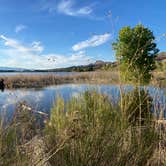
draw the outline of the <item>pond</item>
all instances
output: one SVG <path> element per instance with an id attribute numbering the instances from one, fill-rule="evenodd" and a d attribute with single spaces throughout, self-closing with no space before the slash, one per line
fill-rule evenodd
<path id="1" fill-rule="evenodd" d="M 87 90 L 95 90 L 104 94 L 108 95 L 113 104 L 115 104 L 119 101 L 120 91 L 120 87 L 116 85 L 100 85 L 78 84 L 65 84 L 67 85 L 62 85 L 46 87 L 41 89 L 27 89 L 7 90 L 3 91 L 5 92 L 0 92 L 0 109 L 1 115 L 2 117 L 2 113 L 11 117 L 18 103 L 21 102 L 25 101 L 28 105 L 32 106 L 34 110 L 43 112 L 48 113 L 52 107 L 57 97 L 58 96 L 59 96 L 63 97 L 65 101 L 68 101 L 70 98 L 79 96 L 80 94 L 81 93 Z M 151 96 L 153 99 L 155 107 L 165 111 L 165 116 L 166 114 L 166 89 L 162 89 L 150 86 L 146 87 L 145 87 L 149 92 Z M 123 86 L 122 89 L 127 92 L 128 91 L 133 89 L 132 86 Z"/>

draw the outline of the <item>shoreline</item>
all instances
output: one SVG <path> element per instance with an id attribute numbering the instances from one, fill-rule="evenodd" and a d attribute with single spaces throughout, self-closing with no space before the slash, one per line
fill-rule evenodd
<path id="1" fill-rule="evenodd" d="M 48 86 L 66 84 L 72 84 L 70 83 L 77 84 L 83 83 L 96 84 L 121 84 L 119 77 L 119 72 L 111 71 L 97 71 L 93 72 L 84 72 L 76 74 L 64 76 L 55 75 L 48 73 L 48 75 L 23 75 L 23 74 L 11 76 L 0 76 L 0 78 L 3 78 L 4 80 L 6 90 L 7 89 L 11 89 L 30 88 L 42 88 Z M 159 87 L 164 88 L 166 88 L 166 73 L 164 72 L 154 72 L 153 74 L 153 78 L 150 84 L 150 85 Z"/>

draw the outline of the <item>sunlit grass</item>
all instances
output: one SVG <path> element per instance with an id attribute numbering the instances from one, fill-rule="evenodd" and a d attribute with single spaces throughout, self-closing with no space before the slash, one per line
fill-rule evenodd
<path id="1" fill-rule="evenodd" d="M 122 84 L 119 73 L 118 71 L 97 71 L 95 72 L 87 72 L 79 73 L 72 75 L 65 76 L 47 75 L 30 75 L 24 76 L 26 75 L 6 76 L 4 77 L 6 88 L 12 89 L 19 88 L 41 88 L 46 86 L 63 84 L 74 83 L 80 83 L 99 84 Z M 165 71 L 161 72 L 154 71 L 156 72 L 153 73 L 153 77 L 150 84 L 155 86 L 158 87 L 163 87 L 163 89 L 166 85 L 166 75 Z"/>
<path id="2" fill-rule="evenodd" d="M 119 77 L 117 72 L 105 71 L 100 72 L 100 71 L 98 72 L 89 72 L 77 73 L 72 75 L 64 76 L 51 75 L 26 75 L 6 76 L 4 77 L 6 88 L 12 89 L 17 88 L 39 88 L 51 85 L 56 85 L 70 83 L 103 83 L 107 84 L 108 83 L 112 83 L 114 84 L 119 82 Z"/>

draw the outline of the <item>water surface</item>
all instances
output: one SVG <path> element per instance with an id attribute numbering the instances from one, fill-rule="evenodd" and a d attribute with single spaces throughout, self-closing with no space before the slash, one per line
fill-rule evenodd
<path id="1" fill-rule="evenodd" d="M 29 75 L 53 75 L 64 76 L 78 74 L 78 72 L 0 72 L 0 77 L 7 76 L 23 75 L 26 75 L 24 76 Z"/>
<path id="2" fill-rule="evenodd" d="M 62 85 L 52 86 L 40 89 L 29 89 L 7 90 L 3 91 L 5 92 L 0 92 L 0 112 L 4 114 L 11 115 L 16 108 L 17 104 L 24 101 L 28 104 L 33 107 L 34 110 L 49 113 L 50 110 L 56 100 L 57 96 L 59 96 L 63 97 L 65 101 L 67 101 L 71 98 L 73 97 L 77 97 L 83 92 L 87 90 L 95 90 L 104 94 L 107 94 L 113 104 L 117 104 L 119 100 L 120 92 L 120 87 L 115 85 L 94 85 L 82 84 L 78 85 L 74 84 L 69 84 L 65 85 Z M 150 86 L 145 88 L 150 92 L 150 94 L 153 99 L 155 107 L 163 110 L 166 112 L 166 89 L 162 89 Z M 122 89 L 123 90 L 127 92 L 133 89 L 132 86 L 123 86 Z"/>

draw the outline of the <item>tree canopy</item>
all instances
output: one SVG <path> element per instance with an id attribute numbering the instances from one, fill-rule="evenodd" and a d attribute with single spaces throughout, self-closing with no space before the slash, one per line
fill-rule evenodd
<path id="1" fill-rule="evenodd" d="M 148 83 L 150 80 L 152 75 L 151 72 L 152 71 L 156 68 L 155 61 L 155 57 L 156 57 L 159 50 L 156 43 L 155 42 L 155 38 L 152 31 L 147 28 L 146 28 L 141 24 L 139 24 L 132 28 L 129 26 L 127 26 L 123 28 L 119 31 L 119 34 L 117 40 L 112 44 L 113 48 L 116 52 L 116 56 L 118 63 L 119 61 L 121 77 L 124 81 L 130 81 L 140 83 Z"/>

